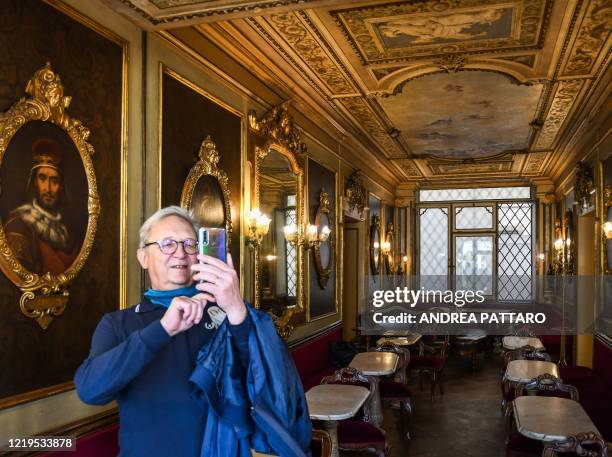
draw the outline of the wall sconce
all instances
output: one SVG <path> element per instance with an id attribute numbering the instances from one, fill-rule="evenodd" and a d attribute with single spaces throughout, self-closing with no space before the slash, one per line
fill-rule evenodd
<path id="1" fill-rule="evenodd" d="M 564 267 L 565 263 L 564 258 L 566 242 L 561 238 L 557 238 L 553 244 L 553 256 L 551 264 L 553 274 L 562 274 L 564 271 Z"/>
<path id="2" fill-rule="evenodd" d="M 603 224 L 602 223 L 602 228 L 604 235 L 606 239 L 612 239 L 612 222 L 610 221 L 608 221 Z"/>
<path id="3" fill-rule="evenodd" d="M 264 236 L 268 233 L 271 220 L 270 218 L 260 212 L 259 208 L 253 208 L 248 214 L 246 220 L 248 233 L 247 234 L 247 243 L 254 248 L 258 248 Z"/>
<path id="4" fill-rule="evenodd" d="M 331 229 L 326 225 L 322 227 L 320 232 L 318 226 L 310 224 L 300 230 L 297 225 L 293 224 L 284 227 L 283 229 L 285 238 L 287 242 L 294 246 L 299 244 L 308 250 L 319 245 L 323 242 L 327 241 L 331 233 Z"/>
<path id="5" fill-rule="evenodd" d="M 383 256 L 384 256 L 388 255 L 391 251 L 391 243 L 388 241 L 383 241 L 380 246 L 380 251 Z"/>

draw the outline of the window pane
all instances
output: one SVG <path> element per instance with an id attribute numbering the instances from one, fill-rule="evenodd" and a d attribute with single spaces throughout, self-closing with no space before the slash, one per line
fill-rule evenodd
<path id="1" fill-rule="evenodd" d="M 493 252 L 493 236 L 456 236 L 455 241 L 456 269 L 456 290 L 462 290 L 483 291 L 486 296 L 492 294 Z"/>
<path id="2" fill-rule="evenodd" d="M 493 214 L 492 207 L 461 207 L 455 209 L 456 222 L 455 220 L 456 229 L 492 229 L 493 219 Z"/>
<path id="3" fill-rule="evenodd" d="M 503 300 L 532 300 L 532 264 L 533 260 L 532 247 L 532 203 L 527 203 L 498 204 L 498 299 Z"/>
<path id="4" fill-rule="evenodd" d="M 497 188 L 483 188 L 461 189 L 443 189 L 423 190 L 419 191 L 419 198 L 421 202 L 436 201 L 453 201 L 476 200 L 514 199 L 527 199 L 531 197 L 530 187 L 499 187 Z"/>
<path id="5" fill-rule="evenodd" d="M 421 286 L 429 290 L 446 290 L 447 286 L 448 256 L 448 211 L 444 208 L 420 208 L 420 264 Z"/>
<path id="6" fill-rule="evenodd" d="M 286 241 L 286 261 L 287 269 L 286 267 L 287 275 L 287 295 L 294 298 L 297 294 L 297 248 Z M 286 225 L 297 225 L 297 215 L 295 209 L 287 209 L 285 212 L 285 221 Z"/>

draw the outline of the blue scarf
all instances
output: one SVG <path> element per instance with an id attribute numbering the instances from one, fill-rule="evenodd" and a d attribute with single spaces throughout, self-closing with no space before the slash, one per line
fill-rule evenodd
<path id="1" fill-rule="evenodd" d="M 161 306 L 168 308 L 170 305 L 173 298 L 181 296 L 192 297 L 200 292 L 193 284 L 192 286 L 171 290 L 161 290 L 149 289 L 144 293 L 144 297 L 150 300 L 153 304 Z"/>

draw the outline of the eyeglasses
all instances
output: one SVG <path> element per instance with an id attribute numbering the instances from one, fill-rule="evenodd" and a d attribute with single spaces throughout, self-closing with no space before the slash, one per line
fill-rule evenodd
<path id="1" fill-rule="evenodd" d="M 158 245 L 159 248 L 162 253 L 168 255 L 174 254 L 177 250 L 179 244 L 182 244 L 184 252 L 189 255 L 198 253 L 198 241 L 194 239 L 186 239 L 182 241 L 178 241 L 171 238 L 165 238 L 159 241 L 155 241 L 144 244 L 143 248 L 147 247 L 154 244 Z"/>

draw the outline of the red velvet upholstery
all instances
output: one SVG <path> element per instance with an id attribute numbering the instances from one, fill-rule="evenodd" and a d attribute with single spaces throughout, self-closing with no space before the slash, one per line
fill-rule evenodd
<path id="1" fill-rule="evenodd" d="M 312 387 L 319 384 L 322 378 L 335 372 L 336 367 L 333 366 L 330 356 L 330 342 L 342 341 L 342 328 L 338 327 L 302 344 L 296 346 L 290 349 L 293 358 L 304 387 L 306 391 Z"/>
<path id="2" fill-rule="evenodd" d="M 425 355 L 421 356 L 412 356 L 409 363 L 409 368 L 414 369 L 424 368 L 437 369 L 442 369 L 444 365 L 444 360 L 440 357 L 433 355 Z"/>
<path id="3" fill-rule="evenodd" d="M 385 445 L 385 438 L 381 430 L 371 424 L 353 419 L 349 419 L 338 422 L 338 442 L 340 447 L 345 447 L 347 448 L 355 446 L 364 447 L 368 445 L 376 446 L 377 445 Z"/>
<path id="4" fill-rule="evenodd" d="M 66 457 L 68 454 L 72 457 L 104 457 L 117 456 L 119 452 L 118 434 L 119 424 L 117 423 L 80 438 L 77 441 L 77 445 L 76 452 L 72 453 L 60 452 L 53 451 L 45 453 L 39 454 L 40 457 Z"/>
<path id="5" fill-rule="evenodd" d="M 612 391 L 612 346 L 604 342 L 597 338 L 594 338 L 593 370 L 597 377 L 599 377 L 604 383 L 608 389 Z"/>
<path id="6" fill-rule="evenodd" d="M 397 382 L 388 380 L 381 380 L 379 384 L 380 395 L 383 399 L 390 398 L 394 399 L 405 398 L 412 398 L 412 393 L 409 387 L 402 383 Z"/>
<path id="7" fill-rule="evenodd" d="M 596 377 L 595 374 L 591 368 L 582 366 L 565 366 L 561 365 L 557 368 L 559 369 L 559 374 L 561 378 L 565 384 L 575 385 L 580 383 L 593 381 Z"/>

